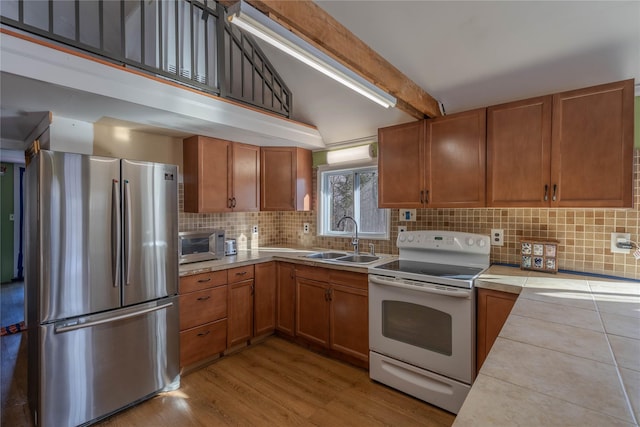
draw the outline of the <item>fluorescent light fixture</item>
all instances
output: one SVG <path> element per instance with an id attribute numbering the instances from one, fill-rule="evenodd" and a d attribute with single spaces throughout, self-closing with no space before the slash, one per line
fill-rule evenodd
<path id="1" fill-rule="evenodd" d="M 227 10 L 227 20 L 231 23 L 259 38 L 346 86 L 371 100 L 386 108 L 396 106 L 396 98 L 390 95 L 307 42 L 300 38 L 243 1 L 239 1 Z"/>
<path id="2" fill-rule="evenodd" d="M 350 162 L 366 160 L 371 160 L 373 157 L 372 148 L 372 144 L 358 146 L 332 151 L 327 151 L 327 163 L 332 164 Z"/>

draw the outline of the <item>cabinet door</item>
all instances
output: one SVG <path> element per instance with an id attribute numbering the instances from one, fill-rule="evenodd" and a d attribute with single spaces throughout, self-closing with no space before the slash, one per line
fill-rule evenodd
<path id="1" fill-rule="evenodd" d="M 424 178 L 424 120 L 411 123 L 378 129 L 378 181 L 379 193 L 378 208 L 417 208 L 424 207 L 421 198 L 424 200 L 425 183 Z"/>
<path id="2" fill-rule="evenodd" d="M 254 304 L 254 336 L 258 336 L 267 333 L 272 332 L 275 328 L 276 294 L 276 263 L 274 262 L 255 264 L 255 281 Z"/>
<path id="3" fill-rule="evenodd" d="M 184 211 L 202 213 L 231 211 L 229 201 L 231 197 L 229 184 L 230 172 L 229 166 L 231 157 L 231 142 L 208 137 L 194 136 L 183 141 L 183 168 L 184 190 Z"/>
<path id="4" fill-rule="evenodd" d="M 227 317 L 227 285 L 212 288 L 181 295 L 179 296 L 180 320 L 180 330 L 188 329 L 202 324 L 207 323 Z"/>
<path id="5" fill-rule="evenodd" d="M 516 294 L 484 289 L 478 289 L 477 312 L 477 354 L 476 361 L 477 371 L 479 371 L 490 350 L 512 309 L 517 298 Z"/>
<path id="6" fill-rule="evenodd" d="M 329 347 L 329 287 L 327 283 L 321 282 L 299 277 L 296 277 L 296 296 L 297 300 L 296 307 L 296 336 L 302 337 L 313 343 L 318 344 L 324 347 Z"/>
<path id="7" fill-rule="evenodd" d="M 258 211 L 260 204 L 259 184 L 260 176 L 260 152 L 259 147 L 245 144 L 233 143 L 233 155 L 232 182 L 232 207 L 234 211 L 246 212 L 251 211 Z"/>
<path id="8" fill-rule="evenodd" d="M 426 145 L 427 149 L 426 160 L 426 187 L 429 192 L 425 198 L 427 202 L 427 207 L 480 207 L 485 206 L 486 156 L 486 109 L 480 109 L 448 116 L 426 120 Z"/>
<path id="9" fill-rule="evenodd" d="M 487 207 L 548 207 L 550 199 L 551 126 L 552 96 L 547 96 L 490 107 L 487 111 Z"/>
<path id="10" fill-rule="evenodd" d="M 368 361 L 369 348 L 368 333 L 368 293 L 366 290 L 353 288 L 345 286 L 332 284 L 330 296 L 331 303 L 330 314 L 330 348 L 349 355 L 364 361 Z"/>
<path id="11" fill-rule="evenodd" d="M 227 332 L 227 347 L 231 347 L 251 339 L 253 330 L 253 304 L 254 282 L 252 279 L 228 285 L 228 306 L 227 311 L 228 315 Z"/>
<path id="12" fill-rule="evenodd" d="M 309 150 L 293 147 L 261 147 L 261 190 L 260 194 L 261 210 L 289 211 L 293 210 L 306 211 L 311 209 L 312 156 Z"/>
<path id="13" fill-rule="evenodd" d="M 276 317 L 276 329 L 292 337 L 295 336 L 295 314 L 296 296 L 295 269 L 293 264 L 287 263 L 279 262 L 277 268 L 277 294 Z"/>
<path id="14" fill-rule="evenodd" d="M 551 200 L 552 207 L 632 207 L 632 180 L 634 87 L 632 79 L 625 81 L 561 93 L 553 96 L 553 117 L 551 169 L 552 186 L 556 186 L 556 197 Z"/>
<path id="15" fill-rule="evenodd" d="M 207 324 L 180 332 L 180 366 L 184 367 L 224 352 L 226 345 L 227 319 L 223 319 L 215 322 L 207 323 Z"/>

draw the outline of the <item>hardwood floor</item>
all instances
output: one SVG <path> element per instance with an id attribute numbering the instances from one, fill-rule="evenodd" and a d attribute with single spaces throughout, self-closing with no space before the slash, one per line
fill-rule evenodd
<path id="1" fill-rule="evenodd" d="M 453 423 L 454 415 L 370 380 L 366 371 L 323 356 L 276 337 L 271 338 L 222 359 L 207 367 L 182 377 L 181 388 L 176 391 L 162 394 L 98 423 L 102 427 L 122 427 L 149 426 L 160 427 L 250 425 L 294 426 L 299 425 L 332 426 L 449 426 Z M 18 417 L 21 411 L 14 411 L 5 419 L 4 399 L 2 425 L 30 425 Z"/>

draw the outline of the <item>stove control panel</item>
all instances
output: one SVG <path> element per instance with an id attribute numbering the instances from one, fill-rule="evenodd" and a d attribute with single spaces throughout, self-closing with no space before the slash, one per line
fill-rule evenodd
<path id="1" fill-rule="evenodd" d="M 397 246 L 401 249 L 415 249 L 445 251 L 451 251 L 478 254 L 490 254 L 490 237 L 488 236 L 470 233 L 447 231 L 423 230 L 425 231 L 409 231 L 399 233 L 397 240 Z"/>

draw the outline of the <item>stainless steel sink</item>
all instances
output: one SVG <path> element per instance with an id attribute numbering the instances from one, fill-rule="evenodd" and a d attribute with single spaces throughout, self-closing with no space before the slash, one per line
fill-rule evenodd
<path id="1" fill-rule="evenodd" d="M 363 264 L 373 262 L 381 258 L 377 256 L 367 255 L 350 255 L 341 257 L 335 259 L 335 261 L 354 263 L 358 263 Z"/>
<path id="2" fill-rule="evenodd" d="M 318 253 L 314 253 L 306 255 L 305 257 L 315 259 L 322 259 L 326 260 L 335 259 L 342 257 L 343 257 L 347 254 L 343 252 L 316 252 Z"/>

